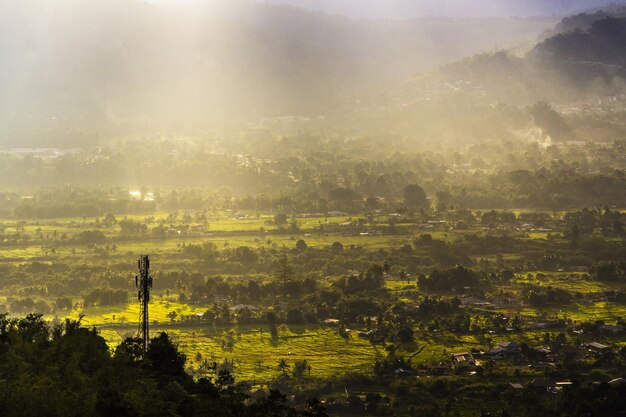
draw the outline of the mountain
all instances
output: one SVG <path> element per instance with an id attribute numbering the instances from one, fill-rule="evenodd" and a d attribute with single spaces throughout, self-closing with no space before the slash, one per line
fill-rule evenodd
<path id="1" fill-rule="evenodd" d="M 537 16 L 564 16 L 593 8 L 604 7 L 613 3 L 624 3 L 623 0 L 477 0 L 468 1 L 448 0 L 422 0 L 416 1 L 406 0 L 262 0 L 265 2 L 289 4 L 329 13 L 337 13 L 356 18 L 367 18 L 371 19 L 380 18 L 408 20 L 425 16 L 441 16 L 456 17 L 461 16 L 484 17 L 507 17 L 516 16 L 520 17 Z"/>
<path id="2" fill-rule="evenodd" d="M 494 53 L 478 55 L 443 67 L 426 78 L 417 78 L 408 84 L 433 83 L 442 83 L 461 80 L 469 87 L 465 91 L 474 91 L 477 98 L 483 98 L 521 105 L 531 104 L 538 101 L 546 101 L 556 103 L 565 103 L 590 97 L 620 94 L 624 92 L 626 72 L 626 18 L 607 17 L 592 23 L 588 30 L 578 30 L 558 34 L 542 41 L 521 57 L 504 50 Z"/>
<path id="3" fill-rule="evenodd" d="M 407 150 L 427 147 L 436 148 L 438 144 L 447 143 L 460 147 L 488 140 L 518 139 L 545 142 L 549 140 L 606 140 L 623 137 L 626 127 L 623 116 L 626 109 L 626 18 L 609 17 L 593 22 L 589 29 L 557 34 L 536 44 L 526 53 L 518 54 L 505 50 L 480 54 L 441 67 L 434 71 L 413 77 L 383 93 L 371 94 L 356 103 L 346 103 L 342 109 L 333 114 L 332 121 L 335 125 L 356 126 L 371 136 L 392 137 L 403 137 Z"/>
<path id="4" fill-rule="evenodd" d="M 626 5 L 621 5 L 613 4 L 604 8 L 592 9 L 585 12 L 572 15 L 564 18 L 552 29 L 545 32 L 542 36 L 542 40 L 544 40 L 557 35 L 577 31 L 588 31 L 596 21 L 602 20 L 610 17 L 617 18 L 626 17 Z"/>
<path id="5" fill-rule="evenodd" d="M 233 1 L 195 4 L 175 7 L 130 0 L 4 0 L 0 7 L 0 146 L 22 146 L 37 144 L 75 146 L 96 142 L 100 137 L 131 133 L 154 133 L 197 134 L 216 127 L 274 116 L 296 114 L 311 115 L 324 114 L 332 103 L 362 92 L 384 90 L 396 81 L 478 52 L 492 50 L 495 45 L 506 46 L 532 39 L 555 22 L 551 18 L 499 19 L 425 18 L 406 21 L 358 20 L 285 6 Z"/>

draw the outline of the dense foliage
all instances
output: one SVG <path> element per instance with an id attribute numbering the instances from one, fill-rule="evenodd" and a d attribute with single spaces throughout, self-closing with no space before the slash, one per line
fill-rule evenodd
<path id="1" fill-rule="evenodd" d="M 79 322 L 68 320 L 64 323 L 51 326 L 38 315 L 29 315 L 22 319 L 12 319 L 3 314 L 0 318 L 0 405 L 3 416 L 82 416 L 182 416 L 286 416 L 322 417 L 326 415 L 319 403 L 313 399 L 305 409 L 298 411 L 289 406 L 285 397 L 276 391 L 257 393 L 255 402 L 247 403 L 247 392 L 237 385 L 227 372 L 222 372 L 212 381 L 208 379 L 194 380 L 184 372 L 185 358 L 164 332 L 151 340 L 148 350 L 144 355 L 140 339 L 127 339 L 111 354 L 105 341 L 95 330 L 82 327 Z"/>

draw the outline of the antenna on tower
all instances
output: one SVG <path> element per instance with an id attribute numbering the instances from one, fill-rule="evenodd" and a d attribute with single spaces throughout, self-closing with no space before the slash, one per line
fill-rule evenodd
<path id="1" fill-rule="evenodd" d="M 149 339 L 149 317 L 148 306 L 150 298 L 150 290 L 152 287 L 152 278 L 149 274 L 149 259 L 148 255 L 141 255 L 138 261 L 139 275 L 135 277 L 136 286 L 138 290 L 138 299 L 140 303 L 140 318 L 139 329 L 142 339 L 144 352 L 147 350 Z"/>

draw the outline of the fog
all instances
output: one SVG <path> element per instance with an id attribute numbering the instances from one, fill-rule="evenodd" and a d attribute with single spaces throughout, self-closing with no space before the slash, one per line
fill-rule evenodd
<path id="1" fill-rule="evenodd" d="M 602 5 L 601 1 L 521 2 L 384 2 L 319 2 L 293 1 L 291 6 L 272 2 L 227 1 L 28 0 L 2 2 L 0 12 L 0 146 L 87 146 L 116 137 L 131 135 L 179 135 L 202 138 L 208 132 L 245 130 L 270 118 L 293 116 L 324 120 L 328 127 L 372 134 L 380 132 L 419 136 L 422 143 L 433 143 L 445 138 L 470 142 L 466 129 L 496 102 L 528 107 L 540 101 L 562 105 L 600 95 L 615 95 L 623 86 L 620 28 L 594 28 L 594 22 L 608 15 L 622 17 L 624 10 L 616 6 L 599 14 L 585 14 L 568 20 L 546 15 Z M 493 128 L 506 120 L 496 118 L 472 129 L 479 138 L 494 134 Z"/>
<path id="2" fill-rule="evenodd" d="M 426 18 L 416 21 L 351 20 L 345 17 L 266 3 L 234 2 L 172 2 L 49 0 L 3 1 L 0 16 L 0 126 L 4 127 L 1 140 L 14 142 L 27 141 L 70 128 L 77 137 L 78 132 L 117 129 L 182 131 L 218 124 L 257 121 L 262 118 L 297 114 L 311 116 L 325 115 L 341 101 L 358 99 L 367 94 L 384 92 L 417 74 L 434 70 L 439 66 L 475 54 L 532 41 L 557 22 L 555 18 L 499 19 L 464 19 Z"/>

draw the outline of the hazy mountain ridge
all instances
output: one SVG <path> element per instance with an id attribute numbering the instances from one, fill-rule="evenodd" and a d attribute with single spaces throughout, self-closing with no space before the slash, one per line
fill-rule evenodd
<path id="1" fill-rule="evenodd" d="M 479 0 L 468 1 L 448 0 L 421 0 L 417 1 L 405 0 L 387 0 L 383 1 L 375 0 L 262 0 L 274 3 L 284 3 L 296 5 L 328 13 L 338 13 L 358 18 L 375 18 L 402 19 L 409 20 L 421 16 L 489 16 L 498 17 L 521 16 L 564 16 L 593 8 L 604 7 L 610 4 L 623 3 L 622 0 Z"/>
<path id="2" fill-rule="evenodd" d="M 606 18 L 595 22 L 589 30 L 562 33 L 538 43 L 526 54 L 518 55 L 506 50 L 476 55 L 441 67 L 436 71 L 414 77 L 383 94 L 371 95 L 354 106 L 353 112 L 341 121 L 380 134 L 397 134 L 408 139 L 409 146 L 425 146 L 447 142 L 459 146 L 469 143 L 506 138 L 515 138 L 548 143 L 550 139 L 565 140 L 582 139 L 604 141 L 620 137 L 626 127 L 623 120 L 626 68 L 626 18 Z M 561 112 L 580 115 L 563 121 Z"/>
<path id="3" fill-rule="evenodd" d="M 616 95 L 624 91 L 624 78 L 626 74 L 626 18 L 604 18 L 593 23 L 588 31 L 579 30 L 558 34 L 539 43 L 524 56 L 516 56 L 504 50 L 491 54 L 482 54 L 443 67 L 429 78 L 429 82 L 439 82 L 463 80 L 475 86 L 480 94 L 499 101 L 523 105 L 541 101 L 560 103 L 601 95 Z"/>
<path id="4" fill-rule="evenodd" d="M 541 42 L 542 41 L 560 34 L 578 31 L 586 31 L 590 30 L 593 24 L 597 21 L 610 17 L 617 18 L 626 17 L 626 5 L 614 4 L 608 5 L 610 6 L 599 8 L 586 10 L 586 11 L 565 17 L 553 28 L 544 32 L 540 37 Z"/>
<path id="5" fill-rule="evenodd" d="M 122 129 L 187 131 L 229 121 L 242 121 L 287 114 L 321 114 L 335 99 L 353 96 L 356 92 L 383 90 L 396 81 L 473 53 L 532 39 L 549 25 L 551 19 L 420 19 L 408 22 L 362 21 L 276 5 L 222 4 L 185 9 L 164 8 L 140 2 L 60 0 L 49 2 L 28 0 L 23 2 L 9 1 L 0 5 L 0 53 L 3 63 L 0 73 L 0 121 L 4 135 L 0 140 L 20 143 L 36 136 L 50 137 L 71 129 L 77 137 L 99 128 L 106 134 Z"/>

